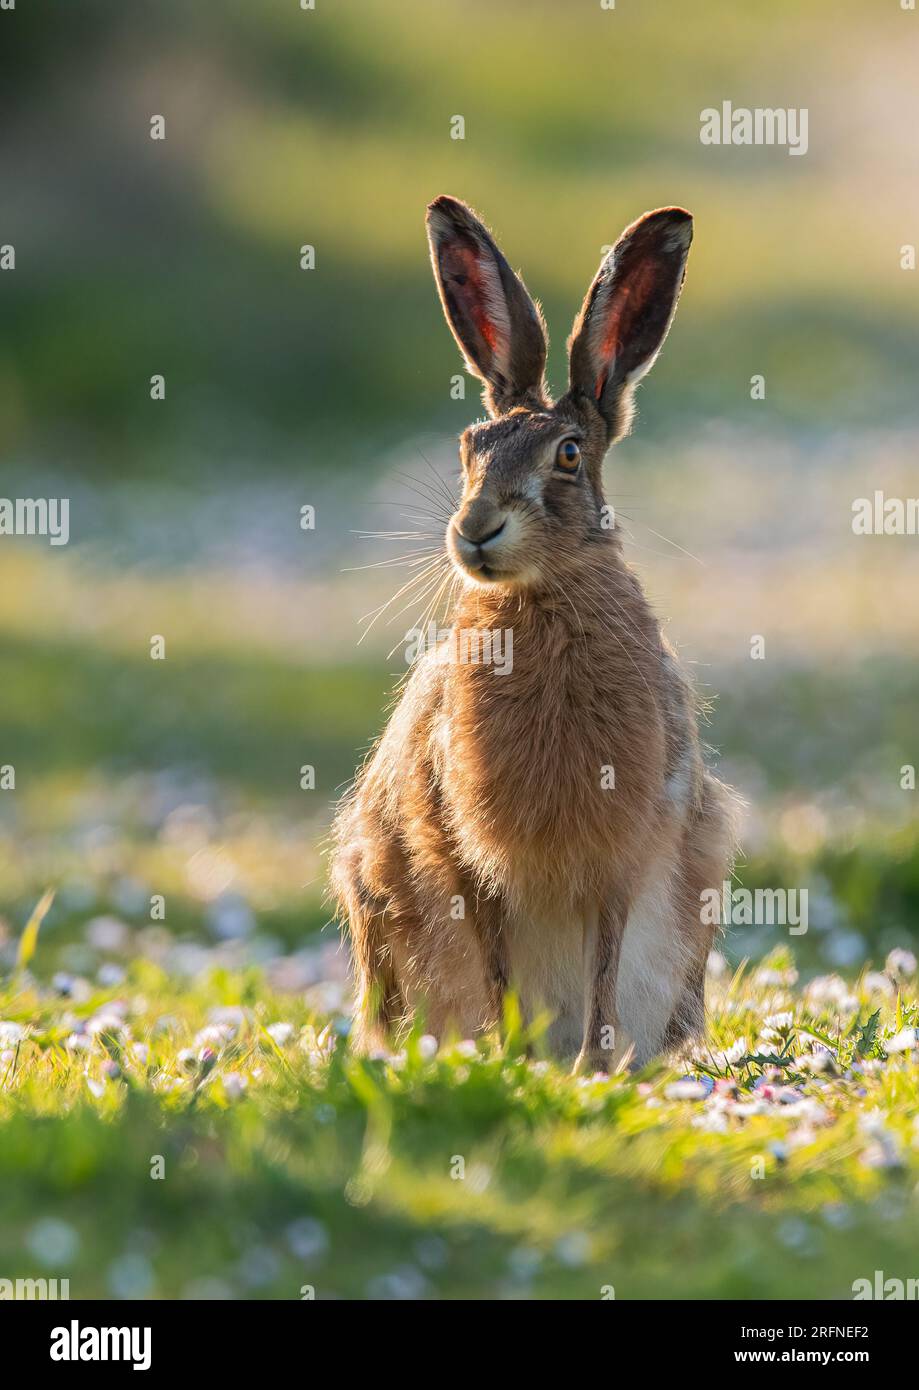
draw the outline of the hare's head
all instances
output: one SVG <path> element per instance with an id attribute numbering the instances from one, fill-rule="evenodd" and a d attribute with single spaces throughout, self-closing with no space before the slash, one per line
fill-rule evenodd
<path id="1" fill-rule="evenodd" d="M 480 220 L 460 201 L 442 195 L 428 207 L 428 229 L 433 267 L 445 314 L 470 371 L 482 379 L 489 420 L 471 426 L 462 434 L 463 499 L 448 528 L 448 548 L 456 568 L 473 583 L 518 586 L 556 580 L 561 572 L 574 570 L 593 544 L 609 537 L 601 480 L 603 457 L 611 444 L 629 430 L 634 386 L 652 365 L 668 332 L 682 285 L 692 231 L 691 215 L 676 207 L 650 212 L 628 227 L 603 261 L 587 294 L 569 340 L 569 390 L 554 403 L 544 381 L 547 341 L 542 314 Z"/>

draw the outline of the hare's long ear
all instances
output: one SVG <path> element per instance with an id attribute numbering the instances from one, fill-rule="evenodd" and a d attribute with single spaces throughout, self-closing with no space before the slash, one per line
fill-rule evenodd
<path id="1" fill-rule="evenodd" d="M 515 275 L 485 226 L 464 203 L 443 195 L 428 205 L 427 226 L 433 269 L 447 320 L 470 370 L 485 383 L 484 401 L 493 416 L 530 400 L 545 404 L 544 382 L 547 342 L 542 316 L 519 278 Z"/>
<path id="2" fill-rule="evenodd" d="M 631 416 L 631 389 L 651 367 L 663 344 L 673 318 L 684 277 L 686 261 L 692 237 L 692 216 L 680 208 L 666 208 L 648 213 L 627 228 L 602 263 L 574 325 L 569 343 L 569 380 L 571 393 L 591 399 L 606 421 L 611 442 L 627 431 Z"/>

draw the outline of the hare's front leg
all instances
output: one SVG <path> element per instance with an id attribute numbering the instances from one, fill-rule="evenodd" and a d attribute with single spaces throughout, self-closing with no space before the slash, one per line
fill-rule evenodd
<path id="1" fill-rule="evenodd" d="M 346 862 L 340 862 L 337 868 L 337 887 L 349 924 L 357 997 L 353 1037 L 355 1050 L 367 1052 L 370 1048 L 389 1044 L 406 1014 L 406 1003 L 394 965 L 391 930 L 387 930 L 387 910 L 389 903 L 376 897 L 363 880 L 359 872 Z"/>
<path id="2" fill-rule="evenodd" d="M 584 1031 L 581 1049 L 574 1068 L 575 1072 L 610 1071 L 628 1049 L 628 1041 L 619 1030 L 616 1003 L 616 992 L 622 941 L 627 923 L 629 906 L 628 896 L 620 891 L 611 894 L 586 912 L 584 924 L 583 955 L 585 999 Z"/>
<path id="3" fill-rule="evenodd" d="M 493 895 L 480 892 L 475 898 L 473 912 L 475 933 L 481 954 L 490 1011 L 499 1025 L 503 1016 L 504 997 L 508 988 L 508 949 L 504 907 L 502 901 Z"/>

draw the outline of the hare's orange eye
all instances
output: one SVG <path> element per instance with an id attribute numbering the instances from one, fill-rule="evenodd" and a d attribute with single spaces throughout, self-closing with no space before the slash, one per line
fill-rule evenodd
<path id="1" fill-rule="evenodd" d="M 557 467 L 567 473 L 573 473 L 577 471 L 581 460 L 581 452 L 576 440 L 569 439 L 562 442 L 558 448 L 555 462 Z"/>

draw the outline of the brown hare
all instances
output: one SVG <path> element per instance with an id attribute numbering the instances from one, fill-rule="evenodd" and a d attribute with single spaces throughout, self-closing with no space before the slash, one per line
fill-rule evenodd
<path id="1" fill-rule="evenodd" d="M 392 718 L 337 814 L 332 879 L 341 914 L 349 924 L 359 997 L 355 1038 L 363 1048 L 399 1034 L 420 1011 L 429 1032 L 470 1035 L 499 1021 L 505 990 L 516 990 L 525 1019 L 548 1013 L 549 1050 L 589 1069 L 644 1063 L 703 1031 L 705 968 L 714 930 L 702 910 L 702 890 L 720 887 L 730 867 L 733 797 L 702 765 L 693 694 L 624 555 L 601 478 L 604 455 L 630 428 L 633 390 L 661 349 L 676 309 L 692 234 L 691 215 L 675 206 L 648 213 L 629 226 L 601 264 L 569 340 L 569 388 L 553 403 L 544 381 L 547 341 L 541 313 L 480 220 L 462 202 L 442 195 L 427 208 L 431 258 L 444 312 L 470 370 L 483 380 L 488 417 L 461 435 L 462 500 L 447 529 L 447 552 L 463 580 L 450 617 L 454 632 L 511 632 L 513 659 L 501 673 L 485 662 L 448 660 L 437 646 L 415 664 Z"/>

